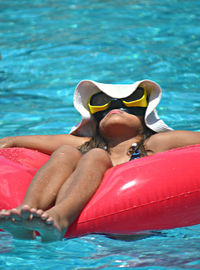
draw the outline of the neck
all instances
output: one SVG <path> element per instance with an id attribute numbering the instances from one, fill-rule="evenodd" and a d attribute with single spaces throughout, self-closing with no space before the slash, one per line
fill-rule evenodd
<path id="1" fill-rule="evenodd" d="M 117 145 L 127 141 L 132 141 L 134 142 L 132 143 L 140 141 L 143 138 L 144 130 L 143 126 L 135 127 L 135 128 L 131 126 L 125 125 L 118 125 L 118 123 L 114 123 L 114 125 L 109 125 L 105 127 L 102 128 L 102 126 L 98 129 L 100 135 L 107 143 L 109 147 L 114 147 Z"/>
<path id="2" fill-rule="evenodd" d="M 128 155 L 128 151 L 130 148 L 132 144 L 137 143 L 142 139 L 142 136 L 138 136 L 125 140 L 117 140 L 110 142 L 109 149 L 110 156 L 114 166 L 128 161 L 130 157 Z"/>
<path id="3" fill-rule="evenodd" d="M 110 149 L 111 148 L 117 148 L 117 147 L 122 145 L 125 146 L 126 144 L 130 146 L 131 145 L 134 143 L 138 143 L 141 139 L 142 141 L 143 136 L 141 135 L 136 135 L 138 136 L 130 137 L 132 138 L 128 137 L 127 138 L 123 137 L 122 138 L 118 137 L 107 138 L 106 141 Z"/>

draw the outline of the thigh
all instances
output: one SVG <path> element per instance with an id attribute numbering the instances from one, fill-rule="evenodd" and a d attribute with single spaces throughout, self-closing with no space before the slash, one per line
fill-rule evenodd
<path id="1" fill-rule="evenodd" d="M 113 166 L 110 158 L 107 152 L 101 149 L 93 149 L 88 152 L 84 154 L 77 164 L 76 168 L 68 179 L 63 185 L 59 192 L 56 202 L 58 205 L 61 201 L 69 196 L 73 197 L 75 193 L 74 198 L 78 196 L 83 196 L 88 194 L 92 194 L 96 189 L 100 183 L 106 170 Z"/>
<path id="2" fill-rule="evenodd" d="M 83 166 L 88 169 L 93 170 L 105 170 L 113 166 L 112 162 L 109 155 L 105 150 L 98 148 L 94 148 L 88 152 L 79 160 L 78 167 L 82 167 Z"/>

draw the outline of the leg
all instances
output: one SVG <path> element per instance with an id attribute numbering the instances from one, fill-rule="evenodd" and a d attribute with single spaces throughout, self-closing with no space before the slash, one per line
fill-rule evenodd
<path id="1" fill-rule="evenodd" d="M 60 147 L 54 152 L 49 160 L 37 173 L 33 179 L 27 191 L 22 205 L 29 205 L 30 207 L 43 209 L 44 210 L 48 208 L 51 204 L 55 203 L 58 192 L 65 181 L 69 177 L 76 167 L 77 163 L 81 157 L 81 153 L 75 148 L 71 146 L 65 145 Z"/>
<path id="2" fill-rule="evenodd" d="M 66 145 L 61 147 L 53 153 L 51 157 L 47 163 L 39 170 L 33 179 L 28 189 L 23 202 L 20 206 L 15 209 L 12 209 L 8 211 L 0 211 L 0 227 L 5 230 L 11 232 L 15 237 L 22 238 L 28 238 L 32 237 L 33 233 L 24 228 L 23 223 L 24 219 L 30 218 L 30 215 L 34 215 L 38 213 L 36 209 L 45 209 L 55 202 L 58 192 L 60 188 L 64 182 L 74 170 L 78 161 L 80 160 L 81 154 L 77 149 Z"/>
<path id="3" fill-rule="evenodd" d="M 90 199 L 97 189 L 102 179 L 105 172 L 108 168 L 112 167 L 112 163 L 108 154 L 104 150 L 100 149 L 93 149 L 83 156 L 78 163 L 76 169 L 62 187 L 59 193 L 56 201 L 56 205 L 49 210 L 45 212 L 41 213 L 40 217 L 33 217 L 33 219 L 28 221 L 26 225 L 27 227 L 37 231 L 41 234 L 43 241 L 53 241 L 61 239 L 64 235 L 67 229 L 72 223 L 79 215 L 84 207 Z"/>

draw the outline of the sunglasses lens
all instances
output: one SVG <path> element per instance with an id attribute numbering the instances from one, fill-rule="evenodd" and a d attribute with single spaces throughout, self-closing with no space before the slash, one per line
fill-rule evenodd
<path id="1" fill-rule="evenodd" d="M 102 92 L 100 92 L 95 94 L 91 97 L 90 104 L 90 105 L 95 106 L 102 106 L 110 102 L 112 98 L 108 96 Z"/>
<path id="2" fill-rule="evenodd" d="M 138 87 L 136 91 L 131 94 L 131 95 L 126 98 L 124 98 L 124 101 L 129 102 L 141 99 L 143 97 L 144 93 L 144 89 L 142 87 Z"/>

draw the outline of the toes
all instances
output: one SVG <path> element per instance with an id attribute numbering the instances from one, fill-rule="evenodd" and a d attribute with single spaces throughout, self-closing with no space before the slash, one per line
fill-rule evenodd
<path id="1" fill-rule="evenodd" d="M 41 209 L 39 209 L 36 211 L 36 215 L 34 216 L 38 217 L 41 217 L 44 213 L 45 212 Z"/>
<path id="2" fill-rule="evenodd" d="M 31 221 L 35 222 L 40 220 L 44 222 L 46 222 L 48 219 L 49 224 L 52 224 L 51 218 L 49 217 L 48 213 L 44 211 L 41 209 L 30 208 L 28 205 L 26 205 L 22 207 L 21 212 L 21 216 L 24 222 L 27 221 Z"/>
<path id="3" fill-rule="evenodd" d="M 9 213 L 11 213 L 7 210 L 4 209 L 0 211 L 0 219 L 3 219 L 9 217 Z"/>
<path id="4" fill-rule="evenodd" d="M 26 209 L 29 210 L 30 208 L 30 206 L 28 205 L 24 205 L 23 204 L 22 209 Z"/>
<path id="5" fill-rule="evenodd" d="M 35 216 L 37 216 L 37 210 L 35 208 L 31 208 L 28 206 L 23 206 L 21 210 L 21 216 L 23 220 L 27 220 L 31 219 L 30 220 Z"/>
<path id="6" fill-rule="evenodd" d="M 41 209 L 39 209 L 37 210 L 33 212 L 32 211 L 33 217 L 43 219 L 41 220 L 46 220 L 49 216 L 46 212 Z"/>
<path id="7" fill-rule="evenodd" d="M 23 220 L 26 220 L 30 218 L 31 214 L 31 212 L 29 210 L 23 209 L 21 211 L 21 216 Z"/>
<path id="8" fill-rule="evenodd" d="M 2 210 L 0 213 L 0 220 L 8 220 L 8 219 L 12 221 L 13 222 L 22 220 L 21 219 L 20 214 L 17 209 L 13 208 L 15 209 L 7 210 Z"/>
<path id="9" fill-rule="evenodd" d="M 10 217 L 12 221 L 20 221 L 21 219 L 21 217 L 19 211 L 17 209 L 13 209 L 11 210 L 10 211 Z"/>
<path id="10" fill-rule="evenodd" d="M 49 217 L 46 221 L 46 224 L 51 225 L 55 224 L 54 223 L 54 222 L 53 218 Z"/>
<path id="11" fill-rule="evenodd" d="M 49 215 L 46 213 L 48 212 L 44 212 L 41 216 L 41 218 L 44 222 L 45 221 L 49 218 Z"/>

